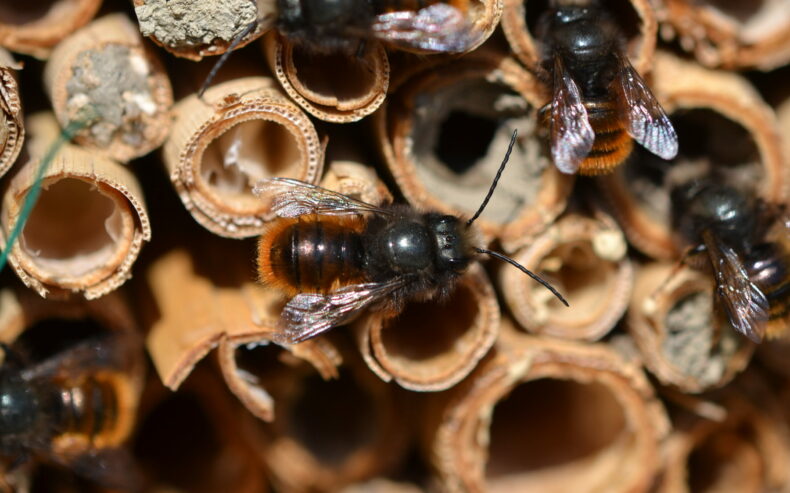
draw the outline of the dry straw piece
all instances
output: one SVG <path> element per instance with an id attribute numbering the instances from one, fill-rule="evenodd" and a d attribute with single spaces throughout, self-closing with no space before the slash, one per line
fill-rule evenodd
<path id="1" fill-rule="evenodd" d="M 658 470 L 661 439 L 667 434 L 669 425 L 664 409 L 638 365 L 625 361 L 607 346 L 513 335 L 514 330 L 503 327 L 498 349 L 464 382 L 444 394 L 437 394 L 429 404 L 429 418 L 424 424 L 426 446 L 446 492 L 574 491 L 625 492 L 646 491 Z"/>
<path id="2" fill-rule="evenodd" d="M 274 176 L 285 176 L 312 183 L 319 181 L 323 165 L 323 149 L 315 129 L 308 117 L 279 90 L 272 79 L 260 77 L 247 77 L 219 84 L 207 90 L 203 101 L 192 95 L 179 102 L 175 109 L 176 119 L 171 134 L 164 147 L 164 162 L 182 202 L 200 224 L 215 234 L 235 238 L 249 237 L 262 233 L 265 221 L 273 217 L 268 205 L 253 194 L 252 189 L 257 181 Z"/>
<path id="3" fill-rule="evenodd" d="M 653 89 L 673 121 L 679 136 L 680 152 L 670 163 L 653 157 L 641 149 L 636 149 L 631 159 L 613 174 L 599 179 L 602 192 L 609 202 L 631 244 L 649 256 L 659 259 L 676 258 L 679 254 L 670 223 L 670 187 L 697 177 L 721 175 L 727 182 L 754 193 L 768 202 L 785 203 L 790 195 L 790 170 L 781 146 L 780 131 L 776 115 L 747 81 L 736 74 L 702 68 L 659 51 L 656 56 Z"/>
<path id="4" fill-rule="evenodd" d="M 686 393 L 696 393 L 724 385 L 747 366 L 754 350 L 754 344 L 744 337 L 715 319 L 713 303 L 713 282 L 707 275 L 686 267 L 673 275 L 676 263 L 650 263 L 638 270 L 630 307 L 627 317 L 627 326 L 640 351 L 646 367 L 664 384 L 673 386 Z"/>
<path id="5" fill-rule="evenodd" d="M 605 9 L 615 16 L 615 20 L 626 36 L 628 56 L 635 68 L 642 74 L 649 72 L 652 66 L 658 25 L 654 8 L 649 0 L 608 0 L 603 3 Z M 543 59 L 542 48 L 530 30 L 532 23 L 538 19 L 547 3 L 534 0 L 505 0 L 504 10 L 501 23 L 504 32 L 515 56 L 528 68 L 538 67 Z"/>
<path id="6" fill-rule="evenodd" d="M 81 293 L 87 300 L 99 297 L 115 289 L 131 277 L 131 268 L 144 242 L 151 239 L 151 227 L 140 184 L 132 173 L 121 165 L 78 146 L 65 144 L 57 152 L 43 175 L 42 192 L 9 256 L 9 262 L 25 284 L 38 292 L 42 297 L 67 292 Z M 52 114 L 40 113 L 28 117 L 28 152 L 30 159 L 17 168 L 3 195 L 2 228 L 0 235 L 5 240 L 17 221 L 28 192 L 33 185 L 43 157 L 48 154 L 60 135 L 60 129 Z"/>
<path id="7" fill-rule="evenodd" d="M 443 63 L 429 62 L 424 71 L 415 70 L 412 76 L 399 85 L 376 116 L 375 122 L 379 146 L 390 171 L 407 200 L 417 207 L 452 214 L 472 215 L 485 196 L 504 156 L 513 130 L 518 130 L 519 136 L 506 170 L 485 212 L 477 223 L 486 238 L 498 237 L 509 252 L 528 242 L 530 236 L 539 233 L 563 211 L 573 183 L 572 176 L 560 174 L 552 164 L 541 140 L 535 132 L 537 125 L 536 108 L 543 102 L 538 82 L 512 59 L 494 52 L 479 50 L 460 59 Z"/>
<path id="8" fill-rule="evenodd" d="M 532 271 L 539 273 L 552 283 L 568 300 L 570 308 L 563 305 L 551 293 L 518 270 L 505 267 L 500 270 L 500 288 L 506 302 L 517 321 L 531 333 L 568 339 L 597 340 L 609 332 L 622 316 L 627 308 L 633 283 L 633 268 L 627 256 L 627 244 L 622 232 L 611 217 L 599 212 L 598 217 L 587 217 L 576 214 L 565 215 L 533 241 L 531 245 L 515 255 L 514 259 Z"/>
<path id="9" fill-rule="evenodd" d="M 743 68 L 755 68 L 768 71 L 790 62 L 790 3 L 784 0 L 733 2 L 698 2 L 686 0 L 663 0 L 663 7 L 658 12 L 662 23 L 660 34 L 667 42 L 676 39 L 685 51 L 693 53 L 697 61 L 706 66 L 734 69 Z"/>
<path id="10" fill-rule="evenodd" d="M 387 318 L 374 312 L 354 323 L 359 350 L 370 369 L 386 382 L 393 380 L 406 389 L 417 391 L 440 391 L 451 387 L 467 376 L 494 344 L 500 323 L 500 312 L 494 289 L 480 264 L 472 264 L 465 275 L 460 278 L 453 292 L 442 303 L 435 300 L 408 303 L 403 312 L 393 318 Z"/>
<path id="11" fill-rule="evenodd" d="M 70 34 L 89 22 L 97 12 L 101 4 L 101 0 L 54 0 L 41 2 L 26 2 L 22 1 L 4 2 L 0 7 L 0 45 L 12 51 L 29 54 L 39 58 L 46 58 L 50 53 L 53 47 Z"/>
<path id="12" fill-rule="evenodd" d="M 406 400 L 396 387 L 383 383 L 370 373 L 357 356 L 344 354 L 338 378 L 328 381 L 315 371 L 283 373 L 275 395 L 277 417 L 271 424 L 263 425 L 264 439 L 263 455 L 278 491 L 289 492 L 327 492 L 336 491 L 353 483 L 379 476 L 389 471 L 402 457 L 405 452 L 408 434 Z"/>
<path id="13" fill-rule="evenodd" d="M 242 47 L 258 38 L 263 34 L 266 23 L 257 21 L 264 16 L 259 13 L 257 2 L 253 0 L 227 0 L 217 1 L 195 0 L 133 0 L 135 11 L 141 33 L 172 54 L 195 61 L 201 60 L 204 56 L 219 55 L 227 51 L 236 38 L 255 22 L 255 27 L 237 42 L 237 47 Z"/>
<path id="14" fill-rule="evenodd" d="M 22 148 L 25 132 L 19 90 L 16 77 L 16 70 L 22 69 L 21 64 L 14 61 L 10 53 L 0 47 L 0 114 L 0 162 L 0 176 L 4 175 L 15 162 Z"/>
<path id="15" fill-rule="evenodd" d="M 382 43 L 371 41 L 362 56 L 350 56 L 344 53 L 321 54 L 310 51 L 308 47 L 291 41 L 273 30 L 265 36 L 263 46 L 271 70 L 287 94 L 307 112 L 319 119 L 339 123 L 346 123 L 356 121 L 372 113 L 383 103 L 388 91 L 390 68 L 387 54 Z"/>
<path id="16" fill-rule="evenodd" d="M 78 31 L 57 46 L 45 67 L 44 82 L 58 120 L 64 129 L 70 122 L 88 120 L 88 125 L 77 133 L 74 140 L 78 143 L 95 149 L 101 154 L 121 162 L 141 156 L 160 146 L 166 137 L 171 124 L 170 109 L 173 99 L 169 78 L 153 52 L 147 49 L 135 25 L 124 14 L 112 14 L 96 20 Z"/>

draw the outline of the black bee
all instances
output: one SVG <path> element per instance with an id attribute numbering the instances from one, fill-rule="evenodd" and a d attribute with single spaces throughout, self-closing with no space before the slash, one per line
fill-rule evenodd
<path id="1" fill-rule="evenodd" d="M 5 356 L 0 372 L 0 454 L 10 461 L 12 468 L 30 458 L 40 459 L 65 466 L 81 476 L 95 481 L 105 487 L 136 491 L 139 485 L 132 459 L 121 446 L 133 427 L 135 408 L 134 388 L 126 372 L 134 365 L 141 363 L 129 352 L 140 347 L 129 337 L 104 335 L 90 338 L 38 363 L 28 364 L 21 353 L 6 345 L 2 345 Z"/>
<path id="2" fill-rule="evenodd" d="M 726 315 L 731 325 L 754 342 L 760 342 L 764 336 L 775 337 L 785 333 L 790 323 L 790 222 L 786 214 L 778 208 L 750 198 L 733 188 L 708 182 L 695 181 L 676 188 L 672 191 L 673 223 L 684 244 L 690 248 L 684 255 L 684 262 L 713 273 L 716 285 L 715 298 L 718 311 Z"/>
<path id="3" fill-rule="evenodd" d="M 634 139 L 651 152 L 664 159 L 672 159 L 678 152 L 677 137 L 671 122 L 643 79 L 631 65 L 625 53 L 625 39 L 614 20 L 605 9 L 595 3 L 584 6 L 566 5 L 559 0 L 538 19 L 537 36 L 541 44 L 543 61 L 537 72 L 552 82 L 553 94 L 551 102 L 541 109 L 543 120 L 548 120 L 552 159 L 562 173 L 592 175 L 610 173 L 631 154 Z"/>
<path id="4" fill-rule="evenodd" d="M 400 313 L 407 301 L 440 298 L 450 293 L 456 281 L 479 254 L 488 254 L 512 264 L 545 286 L 567 305 L 563 297 L 550 285 L 507 256 L 478 247 L 477 233 L 471 225 L 488 203 L 510 154 L 516 135 L 515 131 L 508 150 L 488 193 L 475 215 L 468 220 L 435 212 L 420 212 L 411 207 L 400 205 L 375 206 L 329 190 L 292 179 L 276 178 L 262 181 L 255 189 L 256 193 L 272 201 L 272 210 L 279 216 L 260 237 L 258 261 L 260 279 L 263 283 L 280 289 L 292 297 L 282 312 L 277 341 L 290 344 L 297 343 L 350 320 L 363 309 L 373 306 L 389 315 Z"/>

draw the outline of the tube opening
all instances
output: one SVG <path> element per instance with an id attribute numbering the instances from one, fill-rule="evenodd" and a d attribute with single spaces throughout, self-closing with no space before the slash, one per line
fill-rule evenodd
<path id="1" fill-rule="evenodd" d="M 377 411 L 373 397 L 367 389 L 363 387 L 347 372 L 341 372 L 340 379 L 325 381 L 318 375 L 312 375 L 304 380 L 297 395 L 289 404 L 283 416 L 278 410 L 278 419 L 287 419 L 286 432 L 303 446 L 321 463 L 328 466 L 340 466 L 356 452 L 372 444 L 381 431 L 376 420 Z"/>
<path id="2" fill-rule="evenodd" d="M 54 317 L 40 320 L 24 330 L 14 342 L 14 348 L 22 352 L 32 363 L 44 361 L 77 345 L 83 341 L 110 333 L 108 329 L 92 318 L 66 318 Z"/>
<path id="3" fill-rule="evenodd" d="M 578 491 L 580 484 L 590 491 L 601 489 L 616 476 L 628 458 L 624 449 L 631 442 L 633 433 L 628 429 L 624 410 L 609 388 L 597 382 L 581 383 L 573 381 L 545 378 L 520 384 L 495 406 L 490 427 L 489 455 L 486 470 L 488 491 L 522 490 L 539 476 L 542 491 Z"/>
<path id="4" fill-rule="evenodd" d="M 392 360 L 413 372 L 417 366 L 436 365 L 440 360 L 451 361 L 465 359 L 470 349 L 471 341 L 479 330 L 482 319 L 478 304 L 480 300 L 468 286 L 459 284 L 446 301 L 437 302 L 437 300 L 409 303 L 401 314 L 393 319 L 387 320 L 382 330 L 382 341 Z"/>
<path id="5" fill-rule="evenodd" d="M 21 26 L 35 22 L 44 18 L 58 5 L 62 6 L 73 2 L 69 1 L 55 0 L 33 0 L 22 2 L 3 2 L 0 6 L 0 24 Z"/>
<path id="6" fill-rule="evenodd" d="M 687 465 L 689 491 L 702 493 L 706 492 L 729 491 L 757 491 L 762 490 L 760 478 L 762 474 L 759 454 L 753 445 L 734 433 L 728 432 L 715 431 L 713 435 L 708 437 L 694 448 L 688 458 Z"/>
<path id="7" fill-rule="evenodd" d="M 376 89 L 376 75 L 374 71 L 377 66 L 375 59 L 378 50 L 369 49 L 362 57 L 350 56 L 345 52 L 326 54 L 320 54 L 296 45 L 292 52 L 293 64 L 296 68 L 298 80 L 295 85 L 303 87 L 308 93 L 303 95 L 315 103 L 331 106 L 343 106 L 344 102 L 361 100 L 367 98 L 370 93 Z"/>
<path id="8" fill-rule="evenodd" d="M 255 381 L 261 385 L 252 384 L 256 387 L 265 387 L 267 392 L 278 394 L 292 383 L 292 378 L 295 371 L 299 373 L 299 368 L 310 366 L 290 352 L 274 344 L 265 344 L 252 347 L 241 346 L 235 349 L 235 358 L 238 369 L 255 377 Z"/>
<path id="9" fill-rule="evenodd" d="M 487 154 L 490 145 L 498 126 L 495 120 L 456 110 L 450 112 L 441 126 L 436 147 L 436 157 L 446 164 L 449 170 L 456 174 L 462 175 Z"/>
<path id="10" fill-rule="evenodd" d="M 256 119 L 242 122 L 234 126 L 211 142 L 205 150 L 200 166 L 200 173 L 203 180 L 218 196 L 232 200 L 245 199 L 259 202 L 252 194 L 252 189 L 257 182 L 268 177 L 286 175 L 288 170 L 299 166 L 302 156 L 297 141 L 292 133 L 283 125 L 272 120 Z"/>
<path id="11" fill-rule="evenodd" d="M 119 239 L 124 231 L 123 212 L 115 201 L 94 184 L 75 178 L 63 178 L 42 189 L 41 194 L 21 234 L 20 247 L 41 268 L 57 276 L 78 277 L 98 268 L 105 268 L 119 247 Z"/>

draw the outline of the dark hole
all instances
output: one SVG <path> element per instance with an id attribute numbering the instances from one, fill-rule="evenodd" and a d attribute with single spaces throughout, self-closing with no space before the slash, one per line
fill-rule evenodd
<path id="1" fill-rule="evenodd" d="M 499 125 L 497 121 L 459 111 L 452 111 L 441 126 L 438 140 L 435 151 L 437 158 L 456 174 L 462 174 L 474 166 L 476 162 L 486 155 L 491 141 Z"/>
<path id="2" fill-rule="evenodd" d="M 99 337 L 110 332 L 94 320 L 89 318 L 77 319 L 49 318 L 36 323 L 25 330 L 12 345 L 18 352 L 32 363 L 43 361 L 60 353 L 82 342 L 94 337 Z"/>
<path id="3" fill-rule="evenodd" d="M 679 155 L 689 158 L 703 158 L 716 165 L 734 165 L 758 160 L 758 154 L 756 146 L 746 129 L 740 125 L 716 112 L 705 109 L 696 109 L 685 111 L 678 111 L 672 117 L 672 122 L 677 132 L 679 144 Z"/>
<path id="4" fill-rule="evenodd" d="M 62 467 L 42 464 L 36 467 L 31 479 L 30 493 L 90 493 L 103 491 L 98 485 L 76 475 L 72 472 Z"/>
<path id="5" fill-rule="evenodd" d="M 210 491 L 210 485 L 207 476 L 211 472 L 217 453 L 222 447 L 213 424 L 196 396 L 185 393 L 173 394 L 147 414 L 140 425 L 134 445 L 134 452 L 145 471 L 155 478 L 157 483 L 163 483 L 184 491 Z"/>
<path id="6" fill-rule="evenodd" d="M 325 381 L 318 375 L 311 376 L 305 381 L 300 394 L 293 403 L 288 416 L 288 433 L 312 453 L 321 463 L 329 465 L 340 465 L 354 452 L 372 442 L 376 434 L 375 409 L 372 399 L 363 388 L 359 387 L 349 374 L 341 374 L 340 379 Z"/>

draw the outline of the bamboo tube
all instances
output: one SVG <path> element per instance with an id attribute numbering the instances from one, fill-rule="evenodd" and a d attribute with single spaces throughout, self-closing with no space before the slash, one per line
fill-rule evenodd
<path id="1" fill-rule="evenodd" d="M 227 51 L 233 41 L 253 23 L 257 26 L 237 43 L 237 48 L 245 46 L 263 34 L 266 24 L 257 21 L 265 16 L 260 14 L 258 2 L 249 0 L 212 1 L 198 0 L 171 1 L 165 0 L 133 0 L 135 11 L 141 33 L 155 43 L 174 55 L 196 61 L 201 60 L 204 56 L 219 55 Z"/>
<path id="2" fill-rule="evenodd" d="M 50 53 L 53 47 L 70 34 L 89 22 L 101 5 L 101 0 L 54 0 L 41 2 L 15 2 L 0 6 L 0 45 L 12 51 L 33 55 L 38 58 L 46 58 Z"/>
<path id="3" fill-rule="evenodd" d="M 206 367 L 200 367 L 189 378 L 178 392 L 172 393 L 153 380 L 149 383 L 141 406 L 139 423 L 133 442 L 135 455 L 148 480 L 144 491 L 154 493 L 207 493 L 221 491 L 231 491 L 241 493 L 266 493 L 269 489 L 259 452 L 251 417 L 231 399 L 218 377 Z"/>
<path id="4" fill-rule="evenodd" d="M 638 270 L 627 318 L 627 327 L 640 351 L 646 367 L 664 384 L 674 386 L 686 393 L 694 393 L 725 385 L 748 364 L 754 349 L 754 344 L 714 317 L 712 280 L 705 275 L 686 267 L 673 276 L 674 263 L 650 263 Z"/>
<path id="5" fill-rule="evenodd" d="M 567 298 L 571 308 L 564 307 L 551 293 L 516 269 L 504 268 L 500 270 L 499 285 L 505 300 L 518 323 L 531 333 L 569 339 L 596 340 L 607 334 L 621 318 L 627 307 L 633 283 L 633 269 L 627 255 L 627 245 L 622 232 L 610 216 L 600 213 L 595 218 L 573 214 L 564 216 L 513 258 L 533 272 L 540 272 Z"/>
<path id="6" fill-rule="evenodd" d="M 655 9 L 649 0 L 615 0 L 604 2 L 604 8 L 615 17 L 615 20 L 627 38 L 627 53 L 632 63 L 639 73 L 648 73 L 652 66 L 658 26 Z M 505 0 L 501 23 L 506 37 L 514 54 L 526 67 L 533 68 L 539 66 L 546 55 L 541 53 L 542 47 L 531 31 L 532 25 L 539 17 L 548 4 L 544 2 L 521 0 Z"/>
<path id="7" fill-rule="evenodd" d="M 66 144 L 58 150 L 43 175 L 42 192 L 9 256 L 9 262 L 23 282 L 44 297 L 67 292 L 81 293 L 87 299 L 98 298 L 117 288 L 131 276 L 130 270 L 144 242 L 151 239 L 150 224 L 140 185 L 130 171 L 118 164 L 80 147 Z M 3 243 L 17 221 L 28 190 L 33 186 L 42 158 L 46 156 L 59 137 L 60 129 L 51 114 L 40 113 L 28 118 L 29 137 L 28 148 L 30 159 L 19 167 L 10 181 L 3 197 L 3 208 L 0 218 Z"/>
<path id="8" fill-rule="evenodd" d="M 16 71 L 22 68 L 5 49 L 0 48 L 0 177 L 5 174 L 15 162 L 21 150 L 24 141 L 25 131 L 18 85 L 16 77 Z"/>
<path id="9" fill-rule="evenodd" d="M 752 372 L 737 380 L 735 384 L 709 397 L 725 412 L 722 420 L 703 419 L 688 412 L 678 411 L 673 418 L 674 429 L 667 441 L 665 451 L 665 468 L 655 491 L 659 493 L 671 493 L 732 491 L 745 492 L 785 491 L 789 484 L 789 473 L 786 465 L 790 457 L 790 434 L 783 416 L 783 408 L 774 391 L 766 386 L 762 375 L 757 375 Z"/>
<path id="10" fill-rule="evenodd" d="M 790 5 L 784 0 L 757 2 L 694 2 L 686 0 L 666 0 L 659 13 L 662 24 L 660 31 L 662 38 L 668 41 L 677 40 L 681 48 L 693 54 L 698 62 L 707 66 L 732 69 L 755 68 L 766 71 L 780 67 L 790 61 Z"/>
<path id="11" fill-rule="evenodd" d="M 404 311 L 394 318 L 385 318 L 375 312 L 357 320 L 354 324 L 359 349 L 368 367 L 386 382 L 393 380 L 406 389 L 417 391 L 440 391 L 451 387 L 468 375 L 492 346 L 497 336 L 500 317 L 499 307 L 493 287 L 479 264 L 472 264 L 445 301 L 409 302 Z"/>
<path id="12" fill-rule="evenodd" d="M 72 122 L 87 118 L 90 122 L 73 137 L 77 143 L 94 149 L 101 155 L 123 162 L 144 155 L 161 145 L 170 129 L 171 119 L 169 111 L 173 101 L 169 78 L 151 50 L 147 50 L 135 25 L 123 14 L 111 14 L 95 21 L 78 31 L 58 45 L 45 67 L 44 82 L 58 120 L 64 128 Z"/>
<path id="13" fill-rule="evenodd" d="M 344 53 L 334 53 L 326 54 L 309 51 L 309 47 L 292 42 L 273 30 L 265 36 L 263 46 L 270 69 L 290 98 L 310 114 L 321 120 L 338 123 L 347 123 L 359 120 L 375 111 L 383 102 L 387 94 L 390 68 L 386 52 L 382 44 L 371 40 L 364 54 L 358 57 L 351 57 Z"/>
<path id="14" fill-rule="evenodd" d="M 403 456 L 408 437 L 404 414 L 404 395 L 400 395 L 397 388 L 385 384 L 374 377 L 357 358 L 343 354 L 344 364 L 337 379 L 328 381 L 315 372 L 301 374 L 293 372 L 283 376 L 289 382 L 283 382 L 276 397 L 277 416 L 273 423 L 264 426 L 266 440 L 263 454 L 276 488 L 284 492 L 311 491 L 336 491 L 353 483 L 380 475 L 392 468 Z M 314 412 L 321 408 L 320 415 Z"/>
<path id="15" fill-rule="evenodd" d="M 662 406 L 639 367 L 622 359 L 607 346 L 510 335 L 516 330 L 503 327 L 497 349 L 464 383 L 443 394 L 432 396 L 424 429 L 430 458 L 440 477 L 443 491 L 495 492 L 522 491 L 593 491 L 604 492 L 647 491 L 658 469 L 660 444 L 668 429 L 668 421 Z"/>
<path id="16" fill-rule="evenodd" d="M 704 69 L 664 53 L 657 53 L 656 58 L 653 89 L 673 121 L 678 135 L 680 149 L 677 157 L 668 164 L 636 148 L 634 157 L 612 175 L 599 178 L 601 189 L 631 243 L 642 252 L 656 259 L 676 258 L 679 254 L 671 229 L 669 192 L 671 187 L 696 177 L 714 175 L 755 193 L 767 202 L 782 203 L 790 198 L 790 168 L 785 163 L 777 120 L 771 109 L 747 81 L 735 74 Z"/>
<path id="17" fill-rule="evenodd" d="M 513 130 L 519 130 L 519 139 L 510 159 L 511 163 L 484 213 L 477 223 L 485 238 L 498 237 L 506 250 L 511 251 L 528 242 L 530 237 L 545 229 L 563 210 L 573 182 L 572 177 L 559 173 L 552 164 L 540 138 L 535 132 L 537 128 L 536 108 L 543 101 L 538 82 L 512 59 L 493 52 L 479 50 L 453 62 L 441 64 L 429 64 L 426 70 L 415 74 L 396 89 L 375 119 L 378 143 L 390 171 L 407 200 L 416 207 L 451 214 L 472 215 L 484 197 L 503 158 Z"/>
<path id="18" fill-rule="evenodd" d="M 270 78 L 250 77 L 230 81 L 210 88 L 205 95 L 205 103 L 193 95 L 179 102 L 175 108 L 176 120 L 170 137 L 164 145 L 164 162 L 181 200 L 199 224 L 218 235 L 235 238 L 242 238 L 261 234 L 265 221 L 273 217 L 267 204 L 252 194 L 252 187 L 259 180 L 272 176 L 286 176 L 314 183 L 320 178 L 323 165 L 323 150 L 317 134 L 308 117 L 279 91 Z"/>

